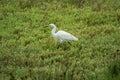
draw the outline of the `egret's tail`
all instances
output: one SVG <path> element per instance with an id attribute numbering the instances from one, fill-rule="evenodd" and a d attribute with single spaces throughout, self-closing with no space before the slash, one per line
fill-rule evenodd
<path id="1" fill-rule="evenodd" d="M 74 35 L 73 38 L 73 40 L 76 41 L 78 41 L 78 37 L 77 39 Z"/>
<path id="2" fill-rule="evenodd" d="M 78 41 L 78 38 L 75 37 L 75 41 Z"/>

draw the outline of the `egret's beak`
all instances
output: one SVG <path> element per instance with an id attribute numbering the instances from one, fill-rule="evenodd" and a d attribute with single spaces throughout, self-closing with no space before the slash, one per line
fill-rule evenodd
<path id="1" fill-rule="evenodd" d="M 44 27 L 49 27 L 49 25 L 45 25 Z"/>

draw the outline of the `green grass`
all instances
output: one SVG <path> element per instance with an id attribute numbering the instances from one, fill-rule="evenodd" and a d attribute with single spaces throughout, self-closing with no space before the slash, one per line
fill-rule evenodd
<path id="1" fill-rule="evenodd" d="M 86 0 L 81 0 L 71 1 L 65 0 L 61 1 L 57 0 L 17 0 L 19 1 L 13 0 L 0 0 L 0 80 L 120 80 L 120 0 L 106 0 L 105 2 L 102 0 L 97 1 L 91 0 L 92 1 Z M 57 25 L 58 29 L 61 29 L 71 33 L 80 39 L 76 42 L 72 42 L 72 45 L 66 44 L 68 43 L 63 44 L 57 49 L 58 43 L 52 38 L 51 33 L 51 28 L 45 28 L 44 26 L 53 23 Z"/>

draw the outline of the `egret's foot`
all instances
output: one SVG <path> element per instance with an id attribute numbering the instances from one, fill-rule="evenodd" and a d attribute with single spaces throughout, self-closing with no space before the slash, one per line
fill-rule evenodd
<path id="1" fill-rule="evenodd" d="M 57 46 L 57 49 L 59 49 L 60 45 L 59 43 Z"/>

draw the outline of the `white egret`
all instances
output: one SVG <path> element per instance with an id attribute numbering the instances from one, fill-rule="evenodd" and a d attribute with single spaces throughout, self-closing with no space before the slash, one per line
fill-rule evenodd
<path id="1" fill-rule="evenodd" d="M 62 30 L 58 30 L 60 31 L 56 32 L 56 26 L 53 24 L 49 24 L 50 27 L 53 28 L 51 32 L 52 36 L 56 39 L 60 41 L 60 43 L 66 42 L 77 41 L 79 39 L 77 38 L 71 34 Z"/>

